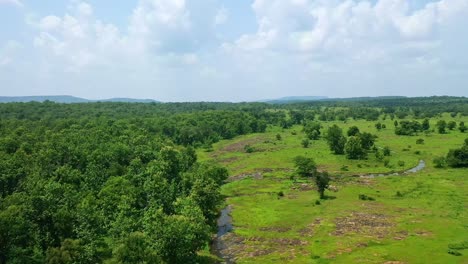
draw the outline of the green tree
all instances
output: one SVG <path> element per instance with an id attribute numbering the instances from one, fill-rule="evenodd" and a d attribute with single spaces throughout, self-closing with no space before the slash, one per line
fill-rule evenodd
<path id="1" fill-rule="evenodd" d="M 344 147 L 346 143 L 346 139 L 343 134 L 341 127 L 340 129 L 336 124 L 330 127 L 329 127 L 326 135 L 326 139 L 330 148 L 330 150 L 334 152 L 336 154 L 344 154 Z"/>
<path id="2" fill-rule="evenodd" d="M 111 263 L 122 264 L 126 263 L 131 264 L 143 264 L 158 263 L 162 263 L 162 261 L 156 253 L 156 251 L 152 250 L 152 246 L 148 238 L 144 233 L 140 232 L 131 232 L 122 242 L 116 249 L 112 256 L 114 256 Z"/>
<path id="3" fill-rule="evenodd" d="M 296 172 L 299 176 L 304 177 L 313 177 L 317 172 L 317 167 L 315 162 L 312 158 L 308 158 L 303 156 L 298 156 L 294 158 Z"/>
<path id="4" fill-rule="evenodd" d="M 467 127 L 466 127 L 464 122 L 463 121 L 459 123 L 459 128 L 460 132 L 464 133 L 467 129 Z"/>
<path id="5" fill-rule="evenodd" d="M 326 172 L 320 172 L 319 174 L 318 172 L 314 179 L 317 186 L 317 189 L 319 193 L 320 199 L 324 199 L 325 197 L 324 193 L 325 191 L 329 186 L 330 178 L 328 173 Z"/>
<path id="6" fill-rule="evenodd" d="M 316 122 L 308 122 L 304 125 L 304 129 L 303 130 L 309 139 L 314 140 L 318 140 L 320 136 L 321 132 L 320 131 L 321 127 L 320 123 Z"/>
<path id="7" fill-rule="evenodd" d="M 310 142 L 308 138 L 306 138 L 301 141 L 301 145 L 305 148 L 308 148 L 310 144 Z"/>
<path id="8" fill-rule="evenodd" d="M 428 120 L 427 118 L 423 120 L 422 124 L 422 128 L 425 132 L 426 131 L 430 129 L 430 125 L 429 118 Z"/>
<path id="9" fill-rule="evenodd" d="M 457 149 L 453 149 L 449 151 L 446 157 L 446 161 L 448 166 L 457 168 L 458 167 L 468 167 L 468 138 L 466 138 L 464 144 L 461 148 Z"/>
<path id="10" fill-rule="evenodd" d="M 447 125 L 447 127 L 450 131 L 451 130 L 455 129 L 456 125 L 456 122 L 454 121 L 449 121 Z"/>
<path id="11" fill-rule="evenodd" d="M 445 120 L 439 120 L 436 125 L 437 128 L 439 133 L 442 134 L 446 133 L 446 130 L 447 124 Z"/>
<path id="12" fill-rule="evenodd" d="M 373 145 L 374 147 L 375 141 L 377 138 L 377 136 L 366 132 L 364 132 L 359 134 L 358 135 L 358 136 L 361 141 L 362 148 L 365 150 L 370 150 Z"/>
<path id="13" fill-rule="evenodd" d="M 376 129 L 380 131 L 382 128 L 382 123 L 379 122 L 375 124 Z"/>
<path id="14" fill-rule="evenodd" d="M 352 126 L 348 129 L 347 134 L 350 138 L 350 136 L 355 136 L 360 133 L 360 131 L 358 127 L 356 126 Z"/>
<path id="15" fill-rule="evenodd" d="M 389 147 L 387 146 L 386 145 L 383 149 L 383 155 L 386 156 L 390 156 L 391 155 L 391 151 Z"/>
<path id="16" fill-rule="evenodd" d="M 364 149 L 362 147 L 362 143 L 359 137 L 355 136 L 350 136 L 352 137 L 349 137 L 347 142 L 345 146 L 345 151 L 348 159 L 363 159 L 366 157 L 366 153 Z"/>

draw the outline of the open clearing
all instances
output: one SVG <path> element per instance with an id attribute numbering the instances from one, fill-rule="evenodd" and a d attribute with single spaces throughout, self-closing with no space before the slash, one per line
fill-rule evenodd
<path id="1" fill-rule="evenodd" d="M 201 160 L 214 160 L 223 164 L 230 170 L 230 182 L 223 186 L 223 193 L 227 198 L 227 204 L 231 205 L 234 230 L 223 237 L 227 245 L 222 254 L 239 263 L 468 263 L 468 249 L 458 250 L 463 256 L 454 256 L 448 253 L 450 244 L 461 243 L 468 240 L 468 169 L 435 169 L 432 162 L 434 157 L 444 155 L 451 149 L 460 147 L 467 135 L 455 130 L 443 135 L 435 133 L 406 136 L 395 136 L 393 121 L 388 119 L 383 121 L 387 128 L 377 132 L 374 126 L 375 122 L 360 121 L 336 122 L 321 122 L 324 132 L 331 124 L 338 124 L 345 132 L 349 126 L 356 125 L 364 132 L 370 132 L 379 136 L 375 144 L 379 147 L 389 146 L 392 151 L 387 168 L 370 153 L 368 160 L 348 160 L 342 155 L 332 155 L 324 139 L 312 141 L 308 148 L 303 148 L 300 143 L 305 136 L 300 126 L 285 129 L 269 127 L 267 133 L 244 136 L 214 144 L 214 152 L 198 152 Z M 333 191 L 327 190 L 328 198 L 317 205 L 318 195 L 313 182 L 306 179 L 292 178 L 294 166 L 293 158 L 299 155 L 314 158 L 320 169 L 330 172 L 333 176 Z M 364 175 L 404 171 L 417 166 L 420 160 L 425 160 L 426 166 L 422 171 L 396 176 L 374 177 L 358 177 Z M 357 198 L 361 194 L 373 197 L 376 201 L 364 201 Z M 243 148 L 247 143 L 256 150 L 252 153 L 246 153 Z M 467 122 L 466 118 L 450 118 L 447 114 L 443 119 Z M 418 138 L 424 139 L 424 144 L 415 144 Z M 431 121 L 431 128 L 438 121 L 434 117 Z M 275 139 L 278 132 L 282 139 Z"/>

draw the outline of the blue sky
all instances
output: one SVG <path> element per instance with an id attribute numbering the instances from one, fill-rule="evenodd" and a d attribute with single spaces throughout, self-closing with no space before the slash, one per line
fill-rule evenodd
<path id="1" fill-rule="evenodd" d="M 399 0 L 201 0 L 69 1 L 0 0 L 0 95 L 7 96 L 33 95 L 72 95 L 93 99 L 115 97 L 150 98 L 165 101 L 243 101 L 299 95 L 317 95 L 333 97 L 396 95 L 417 96 L 444 95 L 468 96 L 468 0 L 415 1 Z"/>

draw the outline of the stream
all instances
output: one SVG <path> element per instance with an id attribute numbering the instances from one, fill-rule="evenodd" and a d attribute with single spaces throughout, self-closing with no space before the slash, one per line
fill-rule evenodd
<path id="1" fill-rule="evenodd" d="M 426 167 L 426 164 L 424 160 L 420 160 L 417 166 L 413 168 L 406 170 L 402 172 L 396 172 L 386 173 L 374 174 L 362 175 L 359 177 L 364 178 L 371 178 L 387 176 L 399 176 L 407 174 L 419 172 L 420 171 Z"/>
<path id="2" fill-rule="evenodd" d="M 233 206 L 229 205 L 221 210 L 221 214 L 217 221 L 218 230 L 215 238 L 213 239 L 211 247 L 211 252 L 223 260 L 222 264 L 223 263 L 232 264 L 230 263 L 235 263 L 232 259 L 232 257 L 223 252 L 229 247 L 229 243 L 223 239 L 225 235 L 232 231 L 233 227 L 232 222 L 232 218 L 230 215 Z"/>

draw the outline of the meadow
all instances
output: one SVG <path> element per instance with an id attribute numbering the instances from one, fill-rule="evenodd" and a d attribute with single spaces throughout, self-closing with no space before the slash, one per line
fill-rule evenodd
<path id="1" fill-rule="evenodd" d="M 450 149 L 459 148 L 468 136 L 456 129 L 442 135 L 434 131 L 413 136 L 395 136 L 393 119 L 383 120 L 381 116 L 379 121 L 387 127 L 378 131 L 375 126 L 376 121 L 355 120 L 322 122 L 322 136 L 319 140 L 312 140 L 310 146 L 304 148 L 301 143 L 305 136 L 300 125 L 285 129 L 275 126 L 268 126 L 266 133 L 249 134 L 213 144 L 213 149 L 208 151 L 200 149 L 197 154 L 201 161 L 214 161 L 228 168 L 230 175 L 229 182 L 222 187 L 222 194 L 226 196 L 226 204 L 232 207 L 233 231 L 221 237 L 226 248 L 218 252 L 227 262 L 246 263 L 462 263 L 468 263 L 468 202 L 468 169 L 435 168 L 433 162 L 434 157 L 446 155 Z M 349 127 L 356 126 L 363 132 L 369 132 L 378 136 L 376 143 L 378 149 L 388 146 L 391 150 L 386 166 L 371 153 L 366 160 L 349 160 L 343 155 L 333 155 L 323 137 L 324 130 L 335 123 L 346 132 Z M 326 191 L 327 199 L 320 200 L 313 181 L 294 175 L 294 157 L 299 155 L 313 158 L 321 170 L 327 171 L 332 175 L 331 188 Z M 426 167 L 419 172 L 373 178 L 371 174 L 402 172 L 418 165 L 421 160 L 425 162 Z M 439 119 L 468 122 L 466 117 L 445 115 L 429 120 L 432 130 Z M 423 144 L 416 144 L 417 139 L 425 139 Z M 250 154 L 244 150 L 247 144 L 251 149 Z M 364 201 L 358 197 L 372 197 Z"/>

